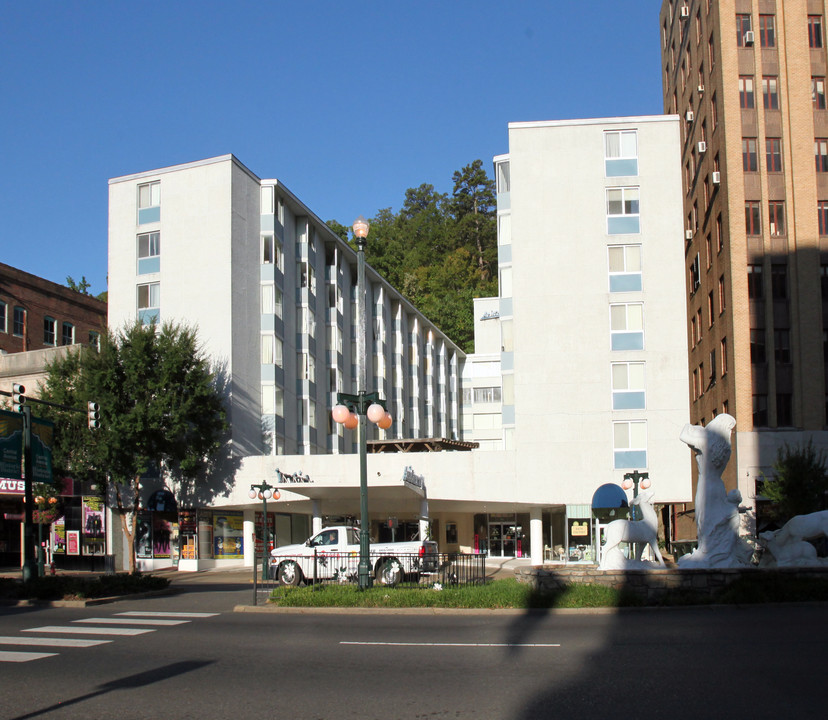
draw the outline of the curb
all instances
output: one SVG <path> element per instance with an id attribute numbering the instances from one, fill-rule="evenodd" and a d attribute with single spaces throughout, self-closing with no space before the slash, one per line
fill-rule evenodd
<path id="1" fill-rule="evenodd" d="M 233 612 L 244 613 L 311 614 L 331 615 L 335 614 L 356 615 L 475 615 L 528 615 L 583 614 L 606 615 L 614 614 L 627 609 L 610 607 L 592 608 L 523 609 L 517 608 L 448 608 L 432 607 L 400 608 L 316 607 L 281 607 L 273 605 L 260 605 L 254 606 L 238 605 L 233 608 Z M 637 610 L 645 608 L 633 608 Z"/>
<path id="2" fill-rule="evenodd" d="M 34 607 L 41 608 L 45 607 L 62 608 L 80 608 L 107 604 L 125 600 L 134 600 L 173 594 L 174 591 L 170 588 L 126 595 L 74 600 L 34 600 L 0 601 L 0 607 Z"/>

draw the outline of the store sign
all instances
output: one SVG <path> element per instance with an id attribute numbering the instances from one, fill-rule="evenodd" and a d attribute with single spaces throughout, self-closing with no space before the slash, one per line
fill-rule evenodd
<path id="1" fill-rule="evenodd" d="M 17 495 L 23 495 L 25 491 L 25 480 L 0 479 L 0 493 L 3 493 Z"/>
<path id="2" fill-rule="evenodd" d="M 54 425 L 49 421 L 33 418 L 32 427 L 32 475 L 35 482 L 53 483 L 52 469 L 52 452 L 54 432 Z"/>
<path id="3" fill-rule="evenodd" d="M 23 477 L 22 471 L 23 451 L 23 417 L 18 413 L 0 410 L 0 479 L 0 492 L 6 492 L 17 494 L 17 492 L 3 487 L 6 483 Z"/>
<path id="4" fill-rule="evenodd" d="M 412 467 L 406 466 L 404 470 L 402 479 L 404 484 L 410 487 L 420 490 L 424 489 L 424 477 L 416 474 Z"/>

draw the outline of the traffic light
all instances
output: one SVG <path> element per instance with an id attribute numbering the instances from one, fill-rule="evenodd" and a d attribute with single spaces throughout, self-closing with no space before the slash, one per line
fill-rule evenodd
<path id="1" fill-rule="evenodd" d="M 91 429 L 97 429 L 100 425 L 100 409 L 99 404 L 93 401 L 88 401 L 88 427 Z"/>
<path id="2" fill-rule="evenodd" d="M 16 412 L 23 413 L 23 406 L 26 402 L 25 392 L 26 390 L 24 385 L 16 383 L 13 386 L 13 410 Z"/>

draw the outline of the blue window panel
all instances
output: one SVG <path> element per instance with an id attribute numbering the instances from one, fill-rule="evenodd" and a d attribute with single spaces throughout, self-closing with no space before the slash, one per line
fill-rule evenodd
<path id="1" fill-rule="evenodd" d="M 642 276 L 638 273 L 631 273 L 633 274 L 613 275 L 610 276 L 610 292 L 633 292 L 642 290 Z"/>
<path id="2" fill-rule="evenodd" d="M 508 317 L 512 317 L 513 313 L 513 300 L 510 296 L 509 298 L 500 298 L 499 306 L 500 318 Z"/>
<path id="3" fill-rule="evenodd" d="M 160 308 L 151 308 L 149 309 L 140 309 L 138 312 L 138 316 L 139 320 L 143 325 L 158 324 L 160 317 Z"/>
<path id="4" fill-rule="evenodd" d="M 153 256 L 155 257 L 142 258 L 138 260 L 138 274 L 148 274 L 160 272 L 160 256 Z"/>
<path id="5" fill-rule="evenodd" d="M 261 223 L 260 227 L 262 232 L 275 232 L 275 220 L 274 215 L 270 214 L 271 215 L 260 215 Z"/>
<path id="6" fill-rule="evenodd" d="M 515 422 L 515 406 L 511 405 L 504 405 L 501 412 L 502 416 L 502 423 L 505 425 L 513 425 Z"/>
<path id="7" fill-rule="evenodd" d="M 138 210 L 138 224 L 146 224 L 160 222 L 160 206 L 156 206 L 152 207 L 144 208 Z"/>
<path id="8" fill-rule="evenodd" d="M 510 243 L 505 245 L 498 245 L 498 261 L 500 264 L 511 263 L 512 259 L 512 247 Z"/>
<path id="9" fill-rule="evenodd" d="M 608 234 L 612 235 L 621 234 L 640 234 L 640 220 L 639 216 L 612 216 L 608 218 Z"/>
<path id="10" fill-rule="evenodd" d="M 637 158 L 618 158 L 614 159 L 605 159 L 606 177 L 638 176 L 638 163 Z"/>
<path id="11" fill-rule="evenodd" d="M 638 331 L 632 332 L 617 332 L 612 334 L 611 341 L 611 349 L 614 351 L 643 350 L 643 332 Z"/>
<path id="12" fill-rule="evenodd" d="M 501 372 L 506 371 L 510 371 L 514 369 L 514 352 L 501 352 Z"/>
<path id="13" fill-rule="evenodd" d="M 614 469 L 638 468 L 647 467 L 647 450 L 616 450 L 614 453 Z"/>
<path id="14" fill-rule="evenodd" d="M 275 329 L 275 317 L 272 313 L 268 315 L 261 315 L 261 330 L 266 332 L 268 331 L 273 332 Z"/>
<path id="15" fill-rule="evenodd" d="M 275 365 L 260 364 L 261 372 L 261 382 L 266 383 L 270 383 L 276 381 Z"/>
<path id="16" fill-rule="evenodd" d="M 505 210 L 509 210 L 511 206 L 510 197 L 510 192 L 501 192 L 496 195 L 496 201 L 498 209 L 502 211 Z"/>
<path id="17" fill-rule="evenodd" d="M 629 391 L 619 392 L 617 391 L 613 393 L 613 410 L 622 410 L 645 409 L 645 391 Z"/>

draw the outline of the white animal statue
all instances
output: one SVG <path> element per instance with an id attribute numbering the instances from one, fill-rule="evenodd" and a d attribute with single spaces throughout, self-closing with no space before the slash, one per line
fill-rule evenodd
<path id="1" fill-rule="evenodd" d="M 617 570 L 653 567 L 652 563 L 642 563 L 641 558 L 645 545 L 649 545 L 656 560 L 658 566 L 664 567 L 664 561 L 658 547 L 657 537 L 658 519 L 651 502 L 653 495 L 653 490 L 644 490 L 631 501 L 631 505 L 639 507 L 643 516 L 641 520 L 630 520 L 624 519 L 614 520 L 606 526 L 605 535 L 606 539 L 600 569 L 605 570 Z M 637 544 L 637 551 L 635 559 L 625 558 L 618 545 L 623 542 Z"/>
<path id="2" fill-rule="evenodd" d="M 760 541 L 766 550 L 760 562 L 761 567 L 784 566 L 817 566 L 827 564 L 818 558 L 816 549 L 807 539 L 828 536 L 828 511 L 821 511 L 793 517 L 779 530 L 760 533 Z"/>
<path id="3" fill-rule="evenodd" d="M 706 426 L 685 425 L 679 437 L 692 449 L 696 457 L 698 468 L 698 480 L 695 501 L 695 512 L 699 547 L 691 553 L 678 559 L 679 567 L 716 568 L 749 567 L 752 549 L 738 534 L 739 525 L 738 506 L 742 498 L 738 490 L 733 490 L 727 495 L 721 476 L 731 455 L 731 433 L 735 425 L 735 419 L 727 414 L 719 414 Z"/>

